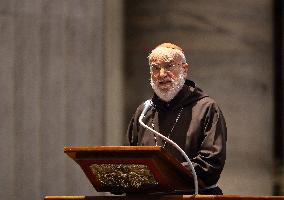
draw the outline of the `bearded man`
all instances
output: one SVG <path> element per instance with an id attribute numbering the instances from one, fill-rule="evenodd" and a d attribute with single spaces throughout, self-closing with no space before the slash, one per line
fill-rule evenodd
<path id="1" fill-rule="evenodd" d="M 199 181 L 206 185 L 198 191 L 201 194 L 222 194 L 222 190 L 216 185 L 219 179 L 225 163 L 226 155 L 226 142 L 227 132 L 225 120 L 221 111 L 215 101 L 206 94 L 192 81 L 186 79 L 189 68 L 183 50 L 176 45 L 169 43 L 163 43 L 152 50 L 148 58 L 150 67 L 150 83 L 154 92 L 152 99 L 152 106 L 145 116 L 143 120 L 148 126 L 174 141 L 185 151 L 192 163 L 196 172 Z M 140 125 L 138 119 L 144 108 L 144 104 L 141 104 L 137 109 L 129 124 L 128 131 L 128 140 L 130 145 L 135 146 L 162 146 L 171 154 L 182 163 L 185 161 L 181 153 L 165 141 Z"/>

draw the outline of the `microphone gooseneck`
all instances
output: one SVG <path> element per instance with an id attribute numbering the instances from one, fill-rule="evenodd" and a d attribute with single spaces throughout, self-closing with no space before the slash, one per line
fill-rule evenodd
<path id="1" fill-rule="evenodd" d="M 145 124 L 142 120 L 145 116 L 146 113 L 152 105 L 153 104 L 151 100 L 146 100 L 144 104 L 144 108 L 139 118 L 139 123 L 145 128 L 153 132 L 155 135 L 160 137 L 165 140 L 176 148 L 184 157 L 189 164 L 191 170 L 193 175 L 194 183 L 195 194 L 197 195 L 198 193 L 198 181 L 196 173 L 192 163 L 189 158 L 186 154 L 175 142 L 161 134 Z"/>

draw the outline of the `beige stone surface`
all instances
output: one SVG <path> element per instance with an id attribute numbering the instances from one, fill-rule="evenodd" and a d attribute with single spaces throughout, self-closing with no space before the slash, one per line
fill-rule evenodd
<path id="1" fill-rule="evenodd" d="M 121 95 L 117 91 L 115 100 L 111 95 L 113 90 L 121 91 L 121 74 L 113 73 L 110 80 L 106 80 L 106 74 L 110 71 L 110 60 L 106 61 L 106 56 L 111 57 L 119 62 L 121 50 L 121 21 L 115 21 L 111 23 L 111 19 L 106 19 L 106 14 L 111 10 L 113 18 L 121 19 L 121 2 L 117 1 L 116 6 L 112 1 L 92 0 L 81 1 L 77 0 L 0 0 L 0 97 L 1 101 L 0 108 L 0 151 L 0 199 L 12 200 L 17 199 L 41 199 L 46 195 L 83 195 L 95 195 L 95 191 L 77 164 L 63 153 L 63 146 L 87 146 L 113 144 L 120 145 L 121 141 L 122 130 L 119 126 L 121 119 Z M 122 65 L 116 62 L 117 72 Z M 114 33 L 112 27 L 118 27 Z M 108 107 L 112 112 L 106 112 Z M 110 116 L 116 120 L 109 120 Z"/>

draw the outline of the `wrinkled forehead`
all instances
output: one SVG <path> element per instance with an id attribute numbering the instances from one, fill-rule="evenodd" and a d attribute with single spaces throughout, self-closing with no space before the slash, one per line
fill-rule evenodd
<path id="1" fill-rule="evenodd" d="M 153 50 L 152 51 L 148 57 L 149 59 L 149 63 L 153 63 L 172 62 L 178 62 L 182 61 L 182 57 L 183 53 L 180 50 L 176 49 L 169 48 L 163 47 L 158 47 Z"/>

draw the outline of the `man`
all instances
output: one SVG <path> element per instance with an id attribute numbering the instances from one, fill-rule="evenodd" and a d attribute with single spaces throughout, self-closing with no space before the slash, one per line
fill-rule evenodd
<path id="1" fill-rule="evenodd" d="M 179 47 L 170 43 L 163 43 L 155 48 L 149 55 L 150 75 L 151 85 L 154 91 L 152 99 L 153 106 L 148 110 L 146 115 L 143 119 L 144 123 L 174 141 L 183 149 L 190 159 L 195 169 L 199 182 L 203 182 L 205 186 L 199 190 L 199 194 L 222 194 L 222 190 L 217 185 L 222 170 L 226 159 L 226 126 L 224 118 L 220 109 L 214 100 L 207 95 L 191 81 L 186 79 L 189 68 L 183 50 Z M 128 138 L 130 145 L 152 146 L 156 145 L 164 147 L 170 153 L 182 162 L 186 161 L 178 151 L 165 141 L 140 125 L 138 119 L 145 105 L 141 104 L 137 109 L 128 127 Z"/>

